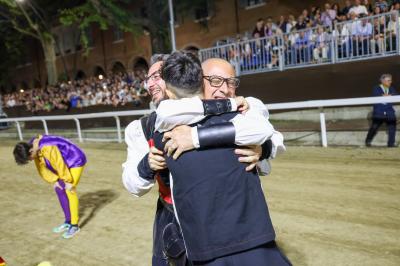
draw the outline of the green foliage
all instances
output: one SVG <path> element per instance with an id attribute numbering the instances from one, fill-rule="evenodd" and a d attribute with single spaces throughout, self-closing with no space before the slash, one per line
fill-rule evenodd
<path id="1" fill-rule="evenodd" d="M 124 6 L 126 4 L 128 4 L 132 1 L 102 0 L 88 0 L 83 3 L 72 8 L 64 9 L 60 11 L 59 21 L 64 25 L 70 25 L 74 24 L 77 25 L 80 31 L 80 40 L 87 56 L 88 52 L 88 47 L 89 43 L 86 29 L 88 29 L 91 24 L 97 24 L 101 30 L 107 30 L 111 25 L 125 32 L 137 33 L 139 29 Z"/>

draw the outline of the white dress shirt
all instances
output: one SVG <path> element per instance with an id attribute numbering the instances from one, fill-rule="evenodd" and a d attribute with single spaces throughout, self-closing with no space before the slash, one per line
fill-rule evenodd
<path id="1" fill-rule="evenodd" d="M 127 150 L 127 158 L 126 162 L 122 164 L 123 171 L 122 176 L 123 183 L 126 189 L 135 196 L 139 197 L 147 193 L 154 185 L 155 180 L 150 180 L 140 177 L 137 168 L 138 164 L 149 151 L 149 146 L 144 134 L 140 120 L 135 120 L 129 124 L 125 130 L 125 141 L 128 147 Z"/>
<path id="2" fill-rule="evenodd" d="M 245 98 L 249 104 L 250 108 L 244 115 L 239 114 L 234 118 L 231 121 L 235 127 L 236 132 L 235 139 L 235 144 L 240 146 L 251 145 L 260 145 L 270 138 L 272 142 L 272 149 L 270 159 L 273 159 L 278 154 L 286 150 L 283 141 L 283 135 L 279 132 L 275 130 L 269 120 L 269 113 L 265 105 L 258 99 L 251 97 Z M 177 100 L 164 100 L 156 110 L 157 114 L 155 129 L 157 131 L 164 132 L 170 130 L 179 125 L 188 125 L 193 124 L 205 118 L 203 104 L 199 97 L 187 98 Z M 197 127 L 192 127 L 192 140 L 195 148 L 200 148 L 197 131 Z M 234 99 L 231 99 L 232 111 L 236 111 L 237 107 Z"/>
<path id="3" fill-rule="evenodd" d="M 274 130 L 268 119 L 269 114 L 265 106 L 260 100 L 250 97 L 246 99 L 250 107 L 248 111 L 244 114 L 237 114 L 231 121 L 235 128 L 235 144 L 240 146 L 247 145 L 261 145 L 272 136 Z M 169 131 L 179 125 L 188 125 L 196 123 L 204 119 L 205 117 L 203 103 L 199 97 L 194 97 L 192 98 L 186 98 L 178 100 L 165 100 L 161 102 L 156 111 L 157 115 L 155 130 L 161 132 Z M 192 127 L 192 137 L 193 143 L 196 148 L 200 148 L 197 131 L 197 127 Z M 231 99 L 232 111 L 236 111 L 237 107 L 234 99 Z"/>

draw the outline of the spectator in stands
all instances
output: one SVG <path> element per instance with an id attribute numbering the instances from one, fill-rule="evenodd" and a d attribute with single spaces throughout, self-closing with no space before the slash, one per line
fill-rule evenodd
<path id="1" fill-rule="evenodd" d="M 335 21 L 341 21 L 345 20 L 345 18 L 341 12 L 340 7 L 338 3 L 334 3 L 332 6 L 332 9 L 336 12 L 336 16 L 334 20 Z"/>
<path id="2" fill-rule="evenodd" d="M 363 0 L 362 3 L 366 8 L 368 13 L 367 15 L 372 14 L 373 12 L 373 5 L 368 1 L 370 0 Z"/>
<path id="3" fill-rule="evenodd" d="M 280 33 L 280 31 L 279 27 L 275 24 L 274 24 L 272 19 L 270 16 L 268 19 L 267 17 L 267 22 L 265 26 L 265 36 L 270 37 L 277 34 L 278 33 Z"/>
<path id="4" fill-rule="evenodd" d="M 278 29 L 279 28 L 282 33 L 288 33 L 287 27 L 288 29 L 288 23 L 285 17 L 286 16 L 280 16 L 279 20 L 277 24 Z"/>
<path id="5" fill-rule="evenodd" d="M 333 36 L 338 39 L 337 43 L 338 45 L 337 50 L 339 59 L 340 58 L 345 58 L 349 56 L 350 54 L 351 41 L 350 39 L 351 33 L 350 35 L 349 27 L 346 25 L 341 24 L 336 27 L 333 33 Z"/>
<path id="6" fill-rule="evenodd" d="M 298 18 L 297 22 L 295 26 L 295 29 L 298 30 L 302 30 L 306 28 L 307 26 L 307 24 L 304 20 L 303 16 L 301 14 Z"/>
<path id="7" fill-rule="evenodd" d="M 259 37 L 264 37 L 265 35 L 264 24 L 264 20 L 261 18 L 260 17 L 257 21 L 254 29 L 252 34 L 253 38 L 257 32 L 258 34 Z"/>
<path id="8" fill-rule="evenodd" d="M 361 18 L 361 23 L 358 23 L 356 31 L 357 31 L 356 36 L 357 34 L 358 41 L 356 45 L 357 46 L 358 54 L 362 55 L 366 55 L 370 53 L 370 42 L 372 38 L 373 34 L 373 28 L 371 23 L 370 23 L 368 18 Z"/>
<path id="9" fill-rule="evenodd" d="M 345 2 L 345 6 L 342 10 L 341 13 L 343 16 L 347 16 L 349 19 L 350 10 L 353 6 L 351 2 L 351 0 L 346 0 Z"/>
<path id="10" fill-rule="evenodd" d="M 400 21 L 398 21 L 396 15 L 394 14 L 392 14 L 389 23 L 388 21 L 386 36 L 386 46 L 387 46 L 386 50 L 389 51 L 393 51 L 396 49 L 397 31 L 397 23 L 400 28 Z"/>
<path id="11" fill-rule="evenodd" d="M 297 61 L 295 62 L 300 63 L 306 63 L 310 61 L 310 57 L 311 57 L 309 37 L 306 31 L 300 31 L 297 38 L 296 37 L 295 46 L 295 57 Z"/>
<path id="12" fill-rule="evenodd" d="M 374 8 L 373 15 L 378 15 L 382 13 L 380 12 L 382 12 L 380 7 L 377 6 Z"/>
<path id="13" fill-rule="evenodd" d="M 70 99 L 70 108 L 75 108 L 80 107 L 80 104 L 81 98 L 82 97 L 78 96 L 77 92 L 73 91 L 70 96 L 69 101 Z"/>
<path id="14" fill-rule="evenodd" d="M 321 15 L 319 14 L 317 14 L 314 19 L 312 23 L 312 27 L 314 27 L 318 26 L 323 25 L 322 18 L 321 20 Z"/>
<path id="15" fill-rule="evenodd" d="M 369 147 L 379 128 L 383 123 L 386 123 L 388 131 L 388 147 L 395 147 L 396 123 L 396 117 L 394 108 L 392 103 L 383 103 L 379 104 L 376 104 L 373 106 L 372 123 L 367 135 L 365 142 L 367 147 Z M 381 84 L 374 88 L 373 95 L 376 97 L 381 96 L 385 97 L 386 96 L 397 95 L 396 91 L 392 85 L 392 75 L 388 74 L 383 74 L 380 79 Z"/>
<path id="16" fill-rule="evenodd" d="M 335 10 L 330 7 L 332 6 L 328 3 L 326 3 L 325 6 L 325 11 L 322 13 L 321 18 L 323 25 L 327 27 L 331 27 L 332 26 L 332 22 L 336 19 L 337 14 Z"/>
<path id="17" fill-rule="evenodd" d="M 313 6 L 311 8 L 311 20 L 315 20 L 315 18 L 318 14 L 319 16 L 321 15 L 321 11 L 319 7 Z"/>
<path id="18" fill-rule="evenodd" d="M 361 5 L 361 0 L 356 0 L 354 1 L 354 5 L 349 11 L 349 13 L 354 13 L 359 17 L 361 14 L 368 15 L 368 13 L 367 8 L 363 5 Z"/>
<path id="19" fill-rule="evenodd" d="M 305 22 L 308 23 L 311 21 L 311 18 L 307 9 L 305 9 L 303 10 L 301 15 L 302 15 Z"/>
<path id="20" fill-rule="evenodd" d="M 400 1 L 398 1 L 394 3 L 391 7 L 391 11 L 396 11 L 400 12 Z"/>
<path id="21" fill-rule="evenodd" d="M 16 104 L 15 96 L 14 95 L 10 95 L 7 101 L 6 102 L 6 106 L 9 107 L 14 107 Z"/>
<path id="22" fill-rule="evenodd" d="M 317 27 L 317 34 L 315 37 L 315 47 L 313 51 L 313 56 L 315 61 L 319 63 L 328 59 L 328 54 L 330 39 L 329 34 L 327 34 L 322 26 Z"/>
<path id="23" fill-rule="evenodd" d="M 290 33 L 292 30 L 292 28 L 295 28 L 297 23 L 297 21 L 295 19 L 294 15 L 290 14 L 288 18 L 287 29 L 286 33 Z"/>
<path id="24" fill-rule="evenodd" d="M 384 50 L 384 35 L 385 27 L 384 20 L 377 18 L 375 18 L 373 24 L 374 22 L 373 31 L 373 36 L 371 40 L 371 49 L 373 54 L 378 53 L 382 53 Z"/>
<path id="25" fill-rule="evenodd" d="M 388 10 L 388 6 L 389 7 L 387 2 L 384 0 L 377 0 L 375 3 L 375 10 L 374 14 L 376 12 L 376 8 L 378 8 L 380 11 L 382 13 Z"/>

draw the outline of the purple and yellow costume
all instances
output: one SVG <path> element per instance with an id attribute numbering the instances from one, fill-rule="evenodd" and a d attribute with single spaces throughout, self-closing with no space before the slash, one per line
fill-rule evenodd
<path id="1" fill-rule="evenodd" d="M 78 225 L 79 215 L 78 211 L 79 203 L 76 190 L 68 190 L 65 183 L 71 183 L 73 188 L 76 188 L 87 160 L 83 151 L 77 146 L 68 140 L 61 137 L 49 135 L 38 136 L 38 137 L 31 140 L 32 145 L 38 145 L 39 150 L 38 155 L 35 159 L 35 163 L 40 176 L 46 181 L 53 184 L 57 182 L 61 188 L 55 187 L 56 192 L 65 216 L 65 222 L 74 225 Z"/>

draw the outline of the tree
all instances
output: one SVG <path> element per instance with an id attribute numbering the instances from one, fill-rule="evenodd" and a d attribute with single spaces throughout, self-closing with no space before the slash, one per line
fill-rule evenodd
<path id="1" fill-rule="evenodd" d="M 38 40 L 42 48 L 44 55 L 49 84 L 55 84 L 57 81 L 56 48 L 57 42 L 52 30 L 53 27 L 59 25 L 60 21 L 65 25 L 69 25 L 76 22 L 83 32 L 91 23 L 98 23 L 101 29 L 105 29 L 111 24 L 125 31 L 133 31 L 134 25 L 130 23 L 126 10 L 123 5 L 129 3 L 129 0 L 73 0 L 63 1 L 41 0 L 0 0 L 0 33 L 6 30 L 13 29 L 16 34 L 27 36 Z M 86 48 L 87 46 L 87 39 L 86 34 L 81 34 L 81 41 Z M 63 56 L 63 51 L 59 51 Z"/>

